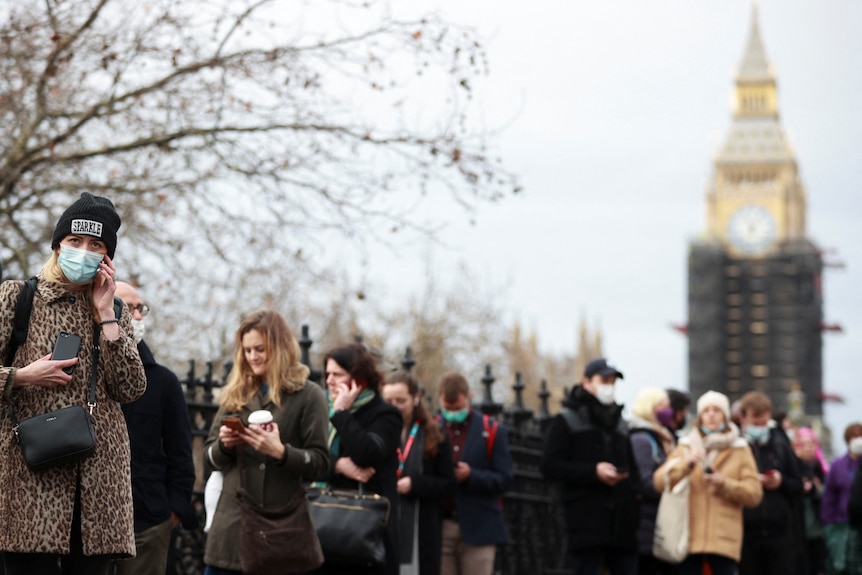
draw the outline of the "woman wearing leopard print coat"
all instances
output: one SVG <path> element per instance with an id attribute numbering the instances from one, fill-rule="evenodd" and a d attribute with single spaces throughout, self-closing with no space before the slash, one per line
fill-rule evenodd
<path id="1" fill-rule="evenodd" d="M 114 254 L 120 219 L 109 200 L 84 193 L 61 217 L 52 236 L 52 254 L 37 277 L 27 339 L 18 348 L 11 361 L 7 363 L 16 304 L 24 282 L 8 281 L 0 284 L 0 358 L 6 365 L 0 368 L 0 415 L 5 415 L 13 402 L 20 420 L 70 406 L 87 404 L 94 343 L 100 348 L 96 390 L 96 405 L 92 412 L 96 441 L 95 452 L 85 459 L 34 472 L 26 465 L 8 417 L 0 417 L 0 543 L 6 575 L 78 573 L 106 575 L 112 558 L 135 554 L 128 434 L 120 403 L 132 401 L 143 395 L 147 382 L 134 339 L 127 307 L 118 319 L 114 310 Z M 61 331 L 82 337 L 77 358 L 51 361 L 53 345 Z M 71 376 L 62 370 L 74 366 Z M 96 325 L 99 342 L 93 342 Z"/>

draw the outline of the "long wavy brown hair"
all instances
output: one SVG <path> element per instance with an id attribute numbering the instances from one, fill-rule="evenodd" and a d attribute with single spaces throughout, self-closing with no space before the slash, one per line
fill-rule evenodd
<path id="1" fill-rule="evenodd" d="M 309 374 L 309 369 L 300 362 L 300 347 L 288 324 L 278 312 L 270 310 L 259 310 L 247 314 L 242 320 L 235 336 L 234 364 L 220 398 L 220 404 L 228 412 L 240 411 L 250 400 L 263 383 L 267 383 L 269 387 L 267 398 L 280 407 L 283 393 L 292 393 L 304 388 Z M 266 373 L 264 377 L 255 376 L 245 356 L 242 344 L 243 337 L 252 330 L 258 331 L 264 339 L 267 357 Z"/>
<path id="2" fill-rule="evenodd" d="M 413 375 L 405 371 L 397 371 L 388 375 L 385 380 L 385 384 L 393 384 L 400 383 L 405 384 L 411 397 L 419 399 L 414 409 L 414 416 L 424 428 L 425 436 L 424 459 L 430 459 L 436 456 L 441 442 L 443 441 L 443 435 L 437 422 L 430 414 L 421 397 L 420 389 L 418 381 Z"/>

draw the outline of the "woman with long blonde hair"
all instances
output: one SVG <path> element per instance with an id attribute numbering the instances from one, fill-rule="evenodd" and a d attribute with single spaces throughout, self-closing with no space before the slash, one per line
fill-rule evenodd
<path id="1" fill-rule="evenodd" d="M 220 406 L 205 446 L 206 459 L 213 469 L 223 473 L 223 495 L 219 498 L 208 534 L 205 556 L 206 575 L 241 574 L 239 539 L 240 511 L 235 493 L 240 485 L 240 473 L 244 490 L 266 509 L 277 509 L 284 506 L 303 486 L 303 482 L 326 477 L 329 464 L 329 452 L 327 443 L 328 411 L 326 399 L 321 388 L 307 380 L 309 369 L 300 363 L 299 344 L 283 317 L 275 311 L 259 310 L 245 316 L 236 332 L 234 364 L 219 400 Z M 249 423 L 249 415 L 259 411 L 272 413 L 271 424 Z M 227 417 L 234 418 L 235 427 L 224 424 Z"/>

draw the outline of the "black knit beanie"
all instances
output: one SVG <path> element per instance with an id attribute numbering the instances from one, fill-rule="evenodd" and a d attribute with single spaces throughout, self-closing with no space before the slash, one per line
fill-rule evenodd
<path id="1" fill-rule="evenodd" d="M 97 237 L 106 243 L 108 257 L 113 259 L 117 241 L 117 232 L 121 225 L 121 220 L 114 207 L 113 203 L 106 198 L 95 196 L 87 192 L 83 192 L 80 198 L 69 207 L 61 216 L 54 231 L 52 241 L 52 249 L 56 249 L 66 236 L 72 234 L 79 234 Z"/>

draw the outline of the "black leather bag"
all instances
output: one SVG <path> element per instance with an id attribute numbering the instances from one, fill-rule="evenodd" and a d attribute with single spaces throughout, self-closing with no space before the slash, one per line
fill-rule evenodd
<path id="1" fill-rule="evenodd" d="M 279 575 L 310 572 L 322 565 L 324 561 L 324 556 L 310 517 L 305 490 L 300 488 L 283 507 L 275 509 L 266 509 L 256 502 L 241 486 L 237 492 L 240 510 L 240 560 L 242 571 L 245 575 Z"/>
<path id="2" fill-rule="evenodd" d="M 24 460 L 31 469 L 38 471 L 86 458 L 95 451 L 95 435 L 92 417 L 92 412 L 96 405 L 97 370 L 99 362 L 99 349 L 95 342 L 99 341 L 100 326 L 96 325 L 94 329 L 94 343 L 92 354 L 92 365 L 87 410 L 82 406 L 71 406 L 45 414 L 31 417 L 18 423 L 15 401 L 10 402 L 9 415 L 16 438 L 21 447 Z"/>
<path id="3" fill-rule="evenodd" d="M 41 470 L 87 457 L 95 451 L 95 434 L 91 417 L 83 406 L 72 406 L 23 420 L 17 426 L 16 432 L 26 464 L 33 470 Z"/>
<path id="4" fill-rule="evenodd" d="M 327 563 L 375 566 L 383 565 L 387 559 L 384 543 L 384 534 L 389 520 L 391 505 L 387 497 L 376 494 L 365 494 L 361 482 L 358 490 L 337 491 L 323 490 L 309 492 L 309 498 L 311 515 Z"/>

